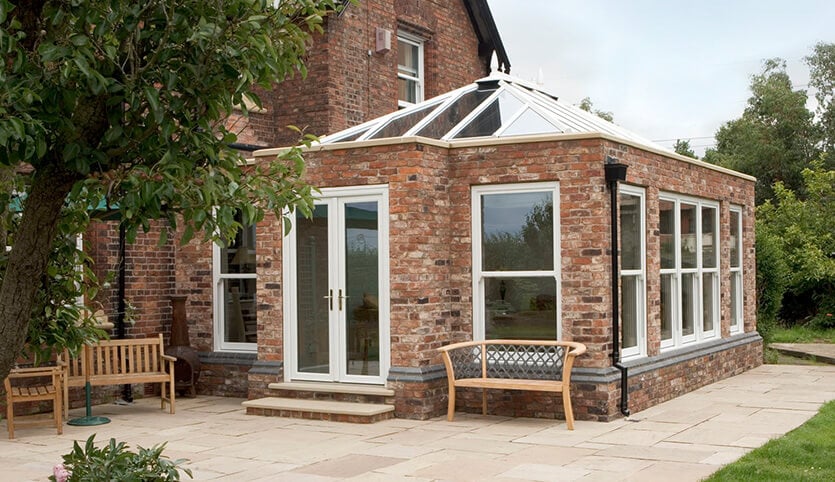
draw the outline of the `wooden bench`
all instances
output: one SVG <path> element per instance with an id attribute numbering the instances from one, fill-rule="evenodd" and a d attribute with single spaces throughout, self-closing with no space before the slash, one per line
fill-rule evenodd
<path id="1" fill-rule="evenodd" d="M 586 351 L 585 345 L 576 342 L 525 340 L 487 340 L 452 344 L 438 349 L 443 355 L 449 383 L 448 420 L 453 421 L 455 407 L 456 389 L 460 387 L 471 388 L 482 388 L 482 414 L 487 415 L 487 389 L 500 389 L 538 391 L 562 393 L 566 421 L 569 431 L 574 429 L 573 412 L 570 397 L 570 377 L 574 358 Z"/>
<path id="2" fill-rule="evenodd" d="M 117 339 L 103 340 L 94 345 L 84 345 L 78 357 L 71 357 L 65 349 L 63 358 L 67 366 L 66 381 L 63 385 L 64 391 L 64 416 L 68 417 L 68 387 L 84 387 L 88 380 L 92 386 L 101 386 L 140 383 L 161 383 L 161 409 L 165 409 L 165 403 L 169 402 L 169 412 L 175 414 L 175 396 L 174 365 L 176 358 L 164 354 L 163 336 L 160 334 L 158 338 L 132 339 Z"/>

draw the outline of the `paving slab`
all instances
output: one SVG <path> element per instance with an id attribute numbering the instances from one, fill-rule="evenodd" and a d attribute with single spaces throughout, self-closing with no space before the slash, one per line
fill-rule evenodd
<path id="1" fill-rule="evenodd" d="M 457 414 L 454 423 L 440 418 L 424 421 L 395 419 L 367 425 L 246 415 L 240 399 L 205 397 L 179 399 L 175 416 L 160 410 L 158 398 L 142 399 L 129 406 L 101 405 L 93 407 L 94 414 L 110 417 L 112 423 L 95 427 L 66 426 L 60 437 L 47 427 L 18 429 L 15 440 L 0 439 L 0 472 L 3 480 L 43 481 L 75 441 L 83 442 L 93 432 L 100 444 L 113 437 L 130 445 L 147 447 L 167 441 L 166 456 L 187 459 L 195 480 L 327 482 L 338 480 L 396 481 L 477 480 L 481 481 L 556 480 L 610 481 L 625 480 L 686 482 L 699 480 L 772 438 L 780 436 L 812 417 L 824 402 L 835 399 L 835 365 L 774 366 L 766 365 L 632 415 L 629 421 L 621 419 L 608 423 L 577 421 L 574 431 L 568 431 L 563 421 Z M 82 409 L 71 411 L 71 418 L 84 414 Z"/>
<path id="2" fill-rule="evenodd" d="M 835 344 L 815 343 L 771 343 L 769 347 L 788 355 L 815 360 L 822 363 L 835 364 Z"/>

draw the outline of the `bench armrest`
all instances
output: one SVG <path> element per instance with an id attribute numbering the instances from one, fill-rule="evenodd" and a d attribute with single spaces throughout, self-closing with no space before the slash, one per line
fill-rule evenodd
<path id="1" fill-rule="evenodd" d="M 161 356 L 163 360 L 165 360 L 171 362 L 176 362 L 177 360 L 177 358 L 173 356 L 162 354 Z"/>

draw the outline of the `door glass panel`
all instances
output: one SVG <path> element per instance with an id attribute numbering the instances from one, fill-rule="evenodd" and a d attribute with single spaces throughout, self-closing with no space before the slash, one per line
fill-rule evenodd
<path id="1" fill-rule="evenodd" d="M 295 224 L 297 231 L 296 261 L 297 269 L 297 296 L 296 303 L 297 309 L 298 371 L 310 373 L 329 373 L 329 313 L 330 303 L 335 303 L 336 299 L 328 298 L 329 294 L 328 208 L 324 205 L 317 205 L 315 209 L 312 218 L 308 219 L 297 213 Z"/>
<path id="2" fill-rule="evenodd" d="M 379 251 L 378 242 L 379 238 L 378 205 L 376 201 L 346 203 L 344 212 L 345 260 L 345 289 L 347 298 L 337 302 L 344 302 L 345 316 L 346 370 L 347 375 L 379 375 L 379 332 Z"/>
<path id="3" fill-rule="evenodd" d="M 557 340 L 556 281 L 551 277 L 503 277 L 485 279 L 485 313 L 486 317 L 485 330 L 487 339 L 520 339 Z"/>

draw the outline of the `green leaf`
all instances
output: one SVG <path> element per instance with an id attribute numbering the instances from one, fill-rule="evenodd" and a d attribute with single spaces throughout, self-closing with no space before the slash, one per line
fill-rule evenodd
<path id="1" fill-rule="evenodd" d="M 153 116 L 155 122 L 158 124 L 162 121 L 163 116 L 163 112 L 159 100 L 159 92 L 157 88 L 150 86 L 144 88 L 145 97 L 148 102 L 150 110 Z"/>

